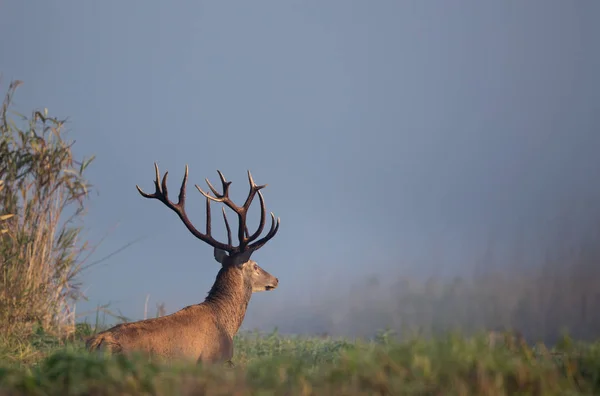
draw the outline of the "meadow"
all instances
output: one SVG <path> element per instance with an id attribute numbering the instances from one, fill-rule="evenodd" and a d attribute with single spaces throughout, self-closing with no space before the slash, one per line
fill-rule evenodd
<path id="1" fill-rule="evenodd" d="M 0 347 L 0 395 L 318 395 L 589 395 L 600 394 L 600 343 L 577 343 L 565 336 L 553 349 L 547 349 L 542 345 L 530 346 L 511 343 L 508 334 L 505 341 L 491 346 L 484 334 L 467 338 L 451 334 L 433 339 L 416 338 L 397 342 L 391 334 L 383 333 L 371 340 L 353 340 L 324 337 L 281 336 L 277 334 L 241 333 L 236 337 L 235 368 L 173 365 L 162 365 L 141 359 L 92 355 L 84 350 L 83 341 L 90 333 L 90 326 L 80 323 L 75 334 L 67 339 L 60 339 L 39 329 L 26 340 L 4 339 Z"/>

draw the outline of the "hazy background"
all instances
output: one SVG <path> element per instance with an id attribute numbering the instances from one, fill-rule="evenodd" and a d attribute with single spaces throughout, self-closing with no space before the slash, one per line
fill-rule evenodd
<path id="1" fill-rule="evenodd" d="M 218 270 L 211 248 L 195 239 L 172 212 L 158 202 L 141 199 L 134 184 L 152 192 L 153 162 L 170 172 L 170 189 L 176 191 L 186 163 L 190 166 L 189 214 L 202 229 L 204 222 L 204 200 L 192 186 L 207 177 L 218 183 L 217 168 L 232 182 L 232 197 L 242 200 L 247 192 L 246 169 L 251 169 L 257 183 L 267 183 L 266 206 L 283 220 L 279 234 L 252 257 L 280 279 L 278 290 L 253 296 L 244 328 L 280 329 L 286 332 L 325 332 L 354 335 L 367 334 L 385 326 L 423 328 L 518 326 L 533 336 L 550 337 L 565 326 L 586 337 L 600 333 L 600 321 L 589 311 L 600 306 L 600 77 L 600 1 L 495 1 L 256 1 L 248 2 L 36 1 L 0 3 L 0 69 L 3 92 L 12 78 L 25 81 L 14 102 L 20 111 L 46 106 L 53 115 L 70 118 L 70 134 L 80 155 L 98 155 L 87 175 L 96 188 L 86 226 L 92 242 L 107 236 L 92 259 L 97 260 L 131 242 L 139 241 L 86 273 L 82 280 L 90 301 L 77 304 L 80 313 L 107 302 L 134 320 L 143 317 L 145 298 L 150 294 L 150 306 L 164 301 L 168 313 L 203 300 Z M 219 217 L 214 217 L 215 226 L 225 235 Z"/>

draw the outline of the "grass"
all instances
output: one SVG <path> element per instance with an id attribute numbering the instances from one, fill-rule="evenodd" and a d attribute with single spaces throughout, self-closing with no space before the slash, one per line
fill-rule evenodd
<path id="1" fill-rule="evenodd" d="M 307 337 L 286 337 L 276 334 L 242 333 L 236 339 L 235 368 L 180 365 L 160 366 L 140 359 L 91 355 L 84 350 L 82 342 L 90 329 L 80 325 L 79 332 L 68 340 L 56 338 L 39 330 L 27 339 L 19 341 L 4 339 L 0 346 L 0 395 L 270 395 L 503 395 L 587 395 L 600 394 L 600 343 L 577 343 L 566 338 L 551 351 L 540 345 L 533 348 L 502 345 L 490 347 L 485 336 L 467 337 L 453 335 L 427 340 L 419 338 L 401 342 L 387 336 L 371 341 L 353 341 L 342 339 Z"/>

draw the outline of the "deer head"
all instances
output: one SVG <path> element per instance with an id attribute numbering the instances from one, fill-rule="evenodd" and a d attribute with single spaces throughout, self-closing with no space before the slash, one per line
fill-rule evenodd
<path id="1" fill-rule="evenodd" d="M 252 288 L 252 292 L 266 291 L 275 289 L 278 285 L 278 279 L 263 269 L 254 261 L 250 259 L 252 254 L 276 235 L 281 221 L 271 213 L 271 228 L 264 238 L 258 239 L 264 229 L 266 221 L 266 212 L 265 203 L 261 191 L 266 185 L 256 185 L 249 170 L 248 175 L 250 191 L 243 205 L 238 207 L 229 197 L 229 188 L 232 183 L 227 181 L 221 172 L 217 171 L 222 184 L 223 192 L 219 193 L 206 178 L 207 185 L 215 196 L 205 192 L 196 184 L 198 190 L 206 199 L 206 232 L 202 233 L 191 223 L 185 210 L 185 206 L 188 171 L 187 164 L 181 186 L 177 203 L 172 202 L 168 197 L 167 180 L 168 172 L 165 172 L 161 182 L 158 166 L 155 162 L 155 192 L 151 194 L 146 193 L 136 184 L 136 188 L 143 197 L 158 200 L 176 213 L 189 231 L 199 239 L 213 247 L 215 260 L 221 264 L 223 270 L 228 271 L 233 270 L 240 271 L 244 279 L 244 283 Z M 212 237 L 211 224 L 211 201 L 223 203 L 233 211 L 238 216 L 238 246 L 233 246 L 231 230 L 224 206 L 222 212 L 227 232 L 228 242 L 223 244 Z M 258 195 L 261 207 L 260 223 L 257 230 L 250 236 L 246 223 L 247 212 L 256 194 Z"/>

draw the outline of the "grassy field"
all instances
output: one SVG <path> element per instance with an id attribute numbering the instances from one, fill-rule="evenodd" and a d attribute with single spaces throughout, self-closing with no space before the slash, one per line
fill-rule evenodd
<path id="1" fill-rule="evenodd" d="M 491 347 L 484 336 L 469 338 L 451 335 L 433 340 L 417 339 L 398 343 L 385 334 L 372 341 L 352 341 L 340 339 L 281 336 L 275 333 L 268 335 L 249 333 L 240 334 L 236 339 L 235 368 L 186 366 L 182 365 L 161 366 L 138 359 L 113 358 L 90 355 L 82 348 L 86 331 L 80 332 L 70 340 L 61 340 L 39 331 L 27 340 L 4 340 L 1 346 L 0 395 L 282 395 L 503 395 L 600 395 L 600 343 L 585 345 L 566 339 L 550 351 L 539 345 L 532 348 L 502 343 Z"/>

